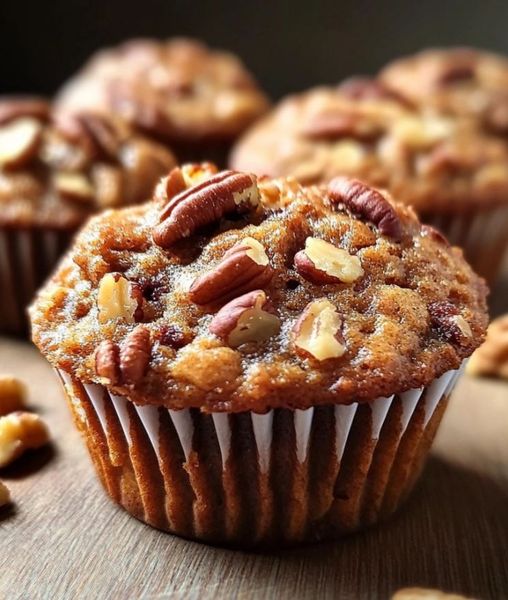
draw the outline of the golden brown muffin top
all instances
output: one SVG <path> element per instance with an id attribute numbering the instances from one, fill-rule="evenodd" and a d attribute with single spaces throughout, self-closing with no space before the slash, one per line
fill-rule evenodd
<path id="1" fill-rule="evenodd" d="M 508 58 L 488 52 L 469 48 L 450 48 L 446 49 L 429 49 L 394 61 L 382 70 L 380 78 L 383 83 L 398 94 L 424 109 L 442 113 L 473 117 L 488 131 L 503 136 L 508 136 Z"/>
<path id="2" fill-rule="evenodd" d="M 387 188 L 399 201 L 414 206 L 421 215 L 437 210 L 453 213 L 466 211 L 482 205 L 503 204 L 508 197 L 508 143 L 499 137 L 490 135 L 469 121 L 455 117 L 422 112 L 377 81 L 365 79 L 352 79 L 334 87 L 320 87 L 286 98 L 247 132 L 234 148 L 230 162 L 232 168 L 243 169 L 273 176 L 293 175 L 305 184 L 325 182 L 338 174 L 359 177 L 378 187 Z"/>
<path id="3" fill-rule="evenodd" d="M 41 98 L 0 98 L 0 225 L 6 227 L 43 227 L 59 229 L 76 228 L 91 214 L 101 209 L 138 203 L 149 198 L 158 179 L 176 163 L 173 155 L 162 146 L 135 133 L 126 125 L 113 118 L 87 113 L 52 113 L 49 103 Z"/>
<path id="4" fill-rule="evenodd" d="M 114 48 L 102 50 L 95 54 L 76 76 L 63 86 L 56 103 L 66 109 L 83 108 L 118 114 L 128 122 L 153 136 L 167 141 L 192 142 L 207 139 L 230 139 L 235 137 L 268 108 L 268 101 L 239 59 L 231 53 L 213 50 L 194 40 L 177 38 L 163 41 L 145 39 L 131 40 Z"/>
<path id="5" fill-rule="evenodd" d="M 327 187 L 302 187 L 293 179 L 270 179 L 233 171 L 216 172 L 210 164 L 177 167 L 159 185 L 153 202 L 124 210 L 108 211 L 91 220 L 31 308 L 34 341 L 53 365 L 87 382 L 102 383 L 137 403 L 161 404 L 173 408 L 198 407 L 205 411 L 263 411 L 273 407 L 307 407 L 322 404 L 360 402 L 422 386 L 461 363 L 483 340 L 487 321 L 485 282 L 473 273 L 458 248 L 452 248 L 436 230 L 420 224 L 412 210 L 357 180 L 337 178 Z"/>

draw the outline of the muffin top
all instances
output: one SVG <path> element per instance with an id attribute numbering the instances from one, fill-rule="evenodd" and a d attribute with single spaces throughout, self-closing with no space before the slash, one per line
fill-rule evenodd
<path id="1" fill-rule="evenodd" d="M 455 369 L 483 341 L 486 325 L 486 285 L 437 231 L 420 223 L 411 209 L 392 200 L 389 195 L 356 180 L 338 177 L 327 186 L 303 187 L 293 179 L 270 179 L 233 171 L 216 172 L 210 164 L 177 167 L 159 184 L 153 201 L 140 206 L 106 212 L 91 219 L 31 308 L 34 341 L 53 365 L 87 382 L 101 383 L 139 404 L 161 404 L 171 408 L 198 407 L 205 411 L 263 411 L 275 407 L 305 408 L 321 404 L 363 402 L 426 385 L 448 370 Z"/>
<path id="2" fill-rule="evenodd" d="M 175 164 L 175 159 L 169 151 L 160 145 L 132 131 L 127 125 L 112 118 L 87 112 L 76 113 L 52 112 L 49 102 L 36 98 L 2 98 L 0 102 L 0 225 L 4 227 L 45 227 L 57 229 L 76 228 L 92 213 L 105 208 L 136 203 L 147 200 L 159 178 Z"/>
<path id="3" fill-rule="evenodd" d="M 139 129 L 166 141 L 192 142 L 207 139 L 229 139 L 237 135 L 267 109 L 268 101 L 240 60 L 232 54 L 212 50 L 197 41 L 176 38 L 165 41 L 142 39 L 128 41 L 115 48 L 102 50 L 95 54 L 77 75 L 64 85 L 57 99 L 57 104 L 67 109 L 83 108 L 115 113 Z"/>
<path id="4" fill-rule="evenodd" d="M 421 214 L 438 210 L 451 213 L 462 212 L 483 205 L 505 204 L 508 194 L 508 146 L 507 141 L 489 134 L 472 122 L 454 116 L 420 111 L 406 99 L 375 80 L 355 78 L 335 87 L 320 87 L 285 99 L 246 133 L 233 150 L 230 161 L 231 167 L 274 176 L 292 175 L 305 184 L 325 182 L 338 174 L 358 177 L 377 187 L 387 188 L 399 201 L 412 205 Z"/>
<path id="5" fill-rule="evenodd" d="M 470 48 L 451 48 L 447 49 L 431 49 L 391 62 L 381 73 L 380 78 L 383 83 L 398 94 L 424 109 L 449 114 L 472 117 L 478 120 L 479 124 L 492 133 L 503 136 L 508 136 L 508 59 L 495 54 Z"/>

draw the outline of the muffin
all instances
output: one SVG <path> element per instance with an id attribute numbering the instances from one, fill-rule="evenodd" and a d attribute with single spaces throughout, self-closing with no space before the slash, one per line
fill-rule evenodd
<path id="1" fill-rule="evenodd" d="M 486 329 L 485 284 L 438 232 L 419 223 L 413 211 L 356 179 L 336 178 L 327 186 L 303 187 L 291 179 L 269 179 L 238 171 L 213 172 L 209 165 L 193 165 L 185 178 L 177 167 L 158 186 L 153 203 L 107 212 L 92 218 L 31 308 L 34 342 L 61 376 L 77 427 L 81 430 L 96 468 L 109 495 L 134 516 L 159 529 L 208 542 L 245 546 L 285 544 L 334 538 L 390 516 L 414 485 L 464 361 L 481 342 Z"/>
<path id="2" fill-rule="evenodd" d="M 381 71 L 380 80 L 390 89 L 426 111 L 455 115 L 474 119 L 489 132 L 504 137 L 508 136 L 508 58 L 488 52 L 469 48 L 449 48 L 447 49 L 428 49 L 411 56 L 401 58 L 391 63 Z"/>
<path id="3" fill-rule="evenodd" d="M 223 161 L 231 144 L 240 133 L 267 109 L 268 101 L 240 60 L 232 54 L 211 49 L 194 40 L 177 38 L 164 41 L 141 39 L 128 41 L 115 48 L 103 50 L 94 55 L 78 74 L 62 87 L 56 102 L 65 109 L 91 109 L 118 115 L 131 125 L 148 135 L 169 144 L 181 161 L 201 159 Z"/>
<path id="4" fill-rule="evenodd" d="M 508 140 L 492 134 L 473 120 L 454 115 L 422 111 L 396 90 L 389 89 L 381 82 L 364 79 L 352 79 L 336 87 L 321 87 L 283 100 L 270 114 L 249 130 L 233 150 L 230 163 L 233 168 L 252 170 L 257 173 L 278 176 L 294 175 L 303 183 L 325 182 L 337 175 L 358 176 L 375 186 L 388 189 L 399 201 L 413 206 L 422 220 L 442 230 L 451 242 L 464 248 L 466 257 L 476 270 L 490 281 L 494 280 L 508 243 Z"/>
<path id="5" fill-rule="evenodd" d="M 0 102 L 0 278 L 2 293 L 0 300 L 0 332 L 23 333 L 27 325 L 25 311 L 36 290 L 44 280 L 68 245 L 74 232 L 91 214 L 105 208 L 139 202 L 149 198 L 158 179 L 176 163 L 173 155 L 165 148 L 129 130 L 127 126 L 111 119 L 84 112 L 78 115 L 52 113 L 50 106 L 45 100 L 34 98 L 2 98 Z"/>

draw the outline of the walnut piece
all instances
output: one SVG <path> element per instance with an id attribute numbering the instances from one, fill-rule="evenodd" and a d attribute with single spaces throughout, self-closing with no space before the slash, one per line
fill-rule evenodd
<path id="1" fill-rule="evenodd" d="M 50 438 L 48 428 L 39 416 L 32 413 L 17 411 L 6 416 L 0 417 L 0 468 L 5 467 L 23 454 L 26 450 L 39 448 L 48 443 Z"/>
<path id="2" fill-rule="evenodd" d="M 0 508 L 10 503 L 11 500 L 10 493 L 7 487 L 0 480 Z"/>
<path id="3" fill-rule="evenodd" d="M 247 237 L 227 251 L 215 268 L 194 280 L 189 290 L 189 297 L 195 303 L 201 305 L 213 302 L 218 303 L 244 294 L 255 289 L 264 288 L 270 281 L 273 275 L 273 270 L 269 264 L 269 259 L 262 244 L 254 238 Z"/>
<path id="4" fill-rule="evenodd" d="M 141 292 L 137 286 L 118 273 L 107 273 L 101 280 L 98 291 L 97 304 L 99 310 L 99 314 L 98 318 L 100 323 L 105 323 L 108 321 L 121 319 L 128 323 L 133 323 L 140 315 L 142 300 Z"/>
<path id="5" fill-rule="evenodd" d="M 233 213 L 241 214 L 256 208 L 259 202 L 259 193 L 254 175 L 231 171 L 222 171 L 216 175 L 178 194 L 170 200 L 162 210 L 159 217 L 159 224 L 154 228 L 153 237 L 155 243 L 163 248 L 168 248 L 177 241 L 190 236 L 201 227 L 217 222 L 225 215 Z"/>
<path id="6" fill-rule="evenodd" d="M 19 118 L 0 127 L 0 168 L 11 169 L 19 168 L 31 160 L 37 153 L 42 135 L 42 126 L 40 122 L 32 118 Z"/>
<path id="7" fill-rule="evenodd" d="M 9 413 L 23 409 L 25 405 L 26 391 L 24 384 L 18 379 L 9 375 L 0 375 L 0 417 L 9 414 Z"/>
<path id="8" fill-rule="evenodd" d="M 359 257 L 350 254 L 344 249 L 338 248 L 322 239 L 307 237 L 305 245 L 305 249 L 297 253 L 294 258 L 294 264 L 297 271 L 306 279 L 317 284 L 342 283 L 351 283 L 355 281 L 364 274 Z"/>
<path id="9" fill-rule="evenodd" d="M 311 302 L 307 305 L 302 314 L 293 327 L 293 339 L 296 349 L 310 355 L 320 361 L 341 356 L 345 353 L 346 348 L 341 339 L 341 331 L 342 321 L 334 305 L 328 300 L 323 298 Z"/>
<path id="10" fill-rule="evenodd" d="M 397 213 L 394 208 L 386 198 L 378 191 L 357 180 L 344 177 L 336 177 L 330 182 L 328 187 L 330 200 L 334 203 L 342 204 L 353 213 L 373 224 L 377 227 L 382 234 L 392 238 L 397 241 L 401 240 L 402 230 L 400 220 Z"/>
<path id="11" fill-rule="evenodd" d="M 508 313 L 496 319 L 489 325 L 485 342 L 475 351 L 467 363 L 466 372 L 471 375 L 480 376 L 490 376 L 503 378 L 508 380 Z"/>
<path id="12" fill-rule="evenodd" d="M 280 329 L 280 321 L 263 290 L 254 290 L 229 302 L 218 312 L 212 320 L 209 327 L 210 331 L 225 341 L 230 347 L 235 348 L 247 342 L 258 342 L 263 341 L 277 334 Z"/>

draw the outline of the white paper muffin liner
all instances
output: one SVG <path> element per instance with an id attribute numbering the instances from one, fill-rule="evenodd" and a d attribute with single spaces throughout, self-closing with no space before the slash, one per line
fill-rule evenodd
<path id="1" fill-rule="evenodd" d="M 263 414 L 248 412 L 234 414 L 220 413 L 204 414 L 196 409 L 174 410 L 149 405 L 139 406 L 97 384 L 84 384 L 63 371 L 59 372 L 78 427 L 85 436 L 93 461 L 109 494 L 133 515 L 155 527 L 181 535 L 213 542 L 246 545 L 294 542 L 336 537 L 384 518 L 394 511 L 413 486 L 433 438 L 450 394 L 460 373 L 460 369 L 447 372 L 427 387 L 413 390 L 369 403 L 310 408 L 306 410 L 275 409 Z"/>
<path id="2" fill-rule="evenodd" d="M 69 243 L 70 233 L 53 230 L 17 229 L 0 228 L 0 288 L 2 292 L 0 299 L 0 333 L 9 333 L 18 334 L 25 333 L 28 328 L 26 309 L 33 298 L 37 290 L 50 273 Z"/>
<path id="3" fill-rule="evenodd" d="M 508 206 L 503 206 L 462 215 L 435 215 L 431 214 L 422 216 L 423 221 L 432 225 L 444 233 L 447 238 L 452 244 L 463 248 L 465 256 L 476 272 L 483 276 L 488 282 L 493 283 L 498 275 L 508 248 Z"/>

